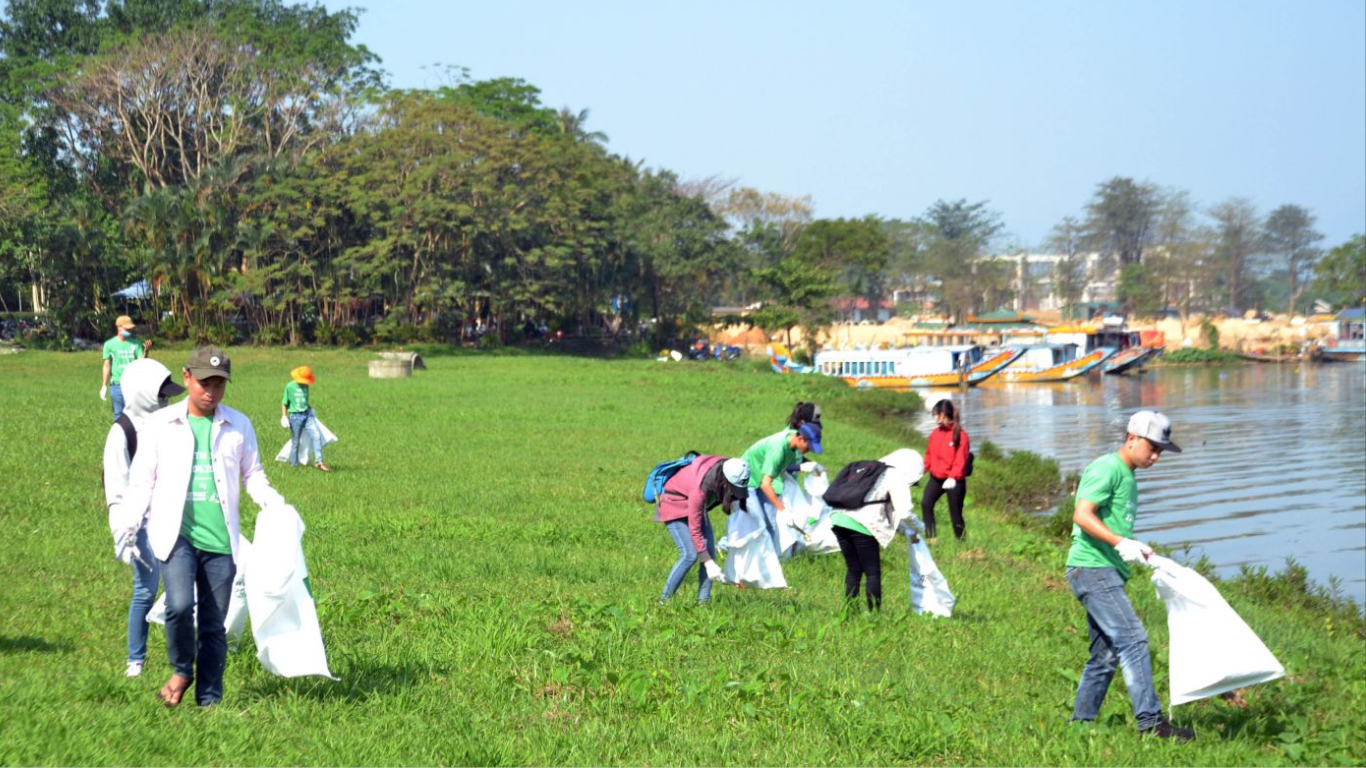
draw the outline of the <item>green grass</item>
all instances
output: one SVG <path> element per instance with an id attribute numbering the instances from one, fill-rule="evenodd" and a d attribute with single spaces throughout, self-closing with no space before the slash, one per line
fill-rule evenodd
<path id="1" fill-rule="evenodd" d="M 226 402 L 253 417 L 267 457 L 287 438 L 278 426 L 279 394 L 293 365 L 312 364 L 318 413 L 342 440 L 327 451 L 332 475 L 269 462 L 268 475 L 307 521 L 305 545 L 335 681 L 274 678 L 260 667 L 249 639 L 229 660 L 221 707 L 161 709 L 152 698 L 168 674 L 162 635 L 153 631 L 147 672 L 134 682 L 122 678 L 129 571 L 113 560 L 97 473 L 109 411 L 98 399 L 97 354 L 28 352 L 0 357 L 0 522 L 6 534 L 0 552 L 0 764 L 328 765 L 491 764 L 888 764 L 1225 765 L 1366 763 L 1366 649 L 1360 622 L 1230 589 L 1229 599 L 1285 665 L 1290 677 L 1246 690 L 1244 707 L 1213 699 L 1179 707 L 1174 719 L 1200 732 L 1191 746 L 1156 743 L 1135 735 L 1122 682 L 1117 678 L 1097 728 L 1083 731 L 1065 723 L 1086 651 L 1084 614 L 1062 581 L 1064 550 L 1040 528 L 968 502 L 969 543 L 940 540 L 936 554 L 960 602 L 951 621 L 908 614 L 904 542 L 885 552 L 885 610 L 877 615 L 844 609 L 839 556 L 790 563 L 788 590 L 760 592 L 718 587 L 711 606 L 697 607 L 691 578 L 671 605 L 655 604 L 676 551 L 637 494 L 650 466 L 691 449 L 734 455 L 781 427 L 795 399 L 816 399 L 824 408 L 828 467 L 923 443 L 904 427 L 913 396 L 856 392 L 813 377 L 775 376 L 757 365 L 671 364 L 516 355 L 434 354 L 412 380 L 370 381 L 361 351 L 239 349 Z M 1166 620 L 1151 585 L 1136 577 L 1129 591 L 1152 636 L 1159 693 L 1166 696 Z M 974 483 L 1010 482 L 989 466 Z M 185 350 L 156 350 L 177 369 Z M 243 532 L 250 536 L 256 507 L 245 504 Z"/>

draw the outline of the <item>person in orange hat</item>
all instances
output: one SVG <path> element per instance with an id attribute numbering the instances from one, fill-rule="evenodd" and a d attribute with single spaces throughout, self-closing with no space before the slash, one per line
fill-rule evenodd
<path id="1" fill-rule="evenodd" d="M 102 350 L 102 383 L 99 393 L 101 401 L 112 400 L 113 421 L 117 421 L 124 410 L 125 404 L 121 385 L 122 371 L 132 362 L 143 357 L 151 346 L 151 341 L 139 342 L 134 336 L 135 325 L 129 316 L 123 315 L 115 319 L 116 335 L 104 343 Z"/>
<path id="2" fill-rule="evenodd" d="M 290 458 L 291 466 L 300 466 L 299 457 L 302 437 L 307 429 L 314 441 L 314 448 L 316 452 L 316 462 L 314 466 L 320 471 L 329 472 L 330 468 L 323 462 L 323 437 L 318 427 L 316 417 L 310 401 L 310 388 L 317 380 L 310 366 L 299 366 L 290 371 L 291 381 L 285 385 L 282 400 L 282 413 L 281 426 L 290 429 L 292 442 Z"/>

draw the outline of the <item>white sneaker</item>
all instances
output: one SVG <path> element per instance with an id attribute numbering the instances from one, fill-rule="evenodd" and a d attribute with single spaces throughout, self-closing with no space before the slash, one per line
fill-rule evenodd
<path id="1" fill-rule="evenodd" d="M 128 662 L 127 665 L 125 675 L 128 678 L 135 678 L 141 675 L 143 668 L 143 662 Z"/>

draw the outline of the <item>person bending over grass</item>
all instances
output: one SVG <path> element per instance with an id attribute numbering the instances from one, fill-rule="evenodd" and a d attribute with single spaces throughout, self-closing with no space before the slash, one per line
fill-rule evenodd
<path id="1" fill-rule="evenodd" d="M 781 553 L 778 529 L 777 513 L 786 510 L 780 498 L 782 488 L 780 476 L 790 465 L 802 463 L 805 452 L 822 453 L 820 424 L 816 422 L 805 422 L 795 429 L 786 429 L 758 441 L 745 451 L 743 458 L 750 470 L 748 511 L 760 511 L 773 544 L 775 553 Z"/>
<path id="2" fill-rule="evenodd" d="M 905 524 L 914 542 L 925 528 L 914 514 L 910 488 L 924 475 L 924 464 L 920 454 L 910 449 L 900 449 L 880 459 L 886 468 L 865 496 L 863 506 L 856 509 L 835 511 L 831 517 L 831 524 L 846 564 L 845 593 L 847 599 L 854 600 L 859 596 L 861 580 L 866 577 L 866 596 L 869 610 L 881 610 L 881 574 L 880 551 L 891 543 L 897 532 Z"/>
<path id="3" fill-rule="evenodd" d="M 1117 667 L 1122 671 L 1139 732 L 1186 742 L 1193 738 L 1193 731 L 1173 726 L 1164 719 L 1154 685 L 1147 633 L 1127 597 L 1124 586 L 1130 575 L 1130 565 L 1146 565 L 1152 548 L 1132 538 L 1138 505 L 1135 470 L 1151 468 L 1164 451 L 1181 452 L 1171 440 L 1171 421 L 1156 411 L 1143 410 L 1131 416 L 1122 448 L 1088 464 L 1078 485 L 1071 546 L 1066 563 L 1066 578 L 1073 593 L 1086 610 L 1090 652 L 1077 691 L 1072 721 L 1091 722 L 1096 719 Z"/>
<path id="4" fill-rule="evenodd" d="M 661 603 L 667 602 L 677 590 L 696 561 L 700 558 L 698 604 L 709 602 L 713 581 L 722 579 L 722 571 L 715 561 L 715 539 L 708 512 L 719 505 L 728 516 L 737 504 L 745 510 L 748 491 L 749 469 L 743 460 L 712 455 L 698 457 L 671 477 L 664 485 L 657 507 L 655 521 L 663 524 L 679 551 L 679 557 L 669 573 L 660 599 Z"/>
<path id="5" fill-rule="evenodd" d="M 160 565 L 166 597 L 166 645 L 173 674 L 158 695 L 168 708 L 178 705 L 191 682 L 196 682 L 195 699 L 201 707 L 220 702 L 227 647 L 224 623 L 239 550 L 239 496 L 241 485 L 262 509 L 286 502 L 271 485 L 260 463 L 257 439 L 249 418 L 221 403 L 232 371 L 227 353 L 213 347 L 196 349 L 190 354 L 181 376 L 189 396 L 179 404 L 162 409 L 149 422 L 146 439 L 133 459 L 120 522 L 124 537 L 137 535 L 145 524 L 148 542 Z"/>
<path id="6" fill-rule="evenodd" d="M 122 562 L 132 567 L 132 594 L 127 617 L 127 635 L 126 678 L 136 678 L 142 673 L 146 655 L 149 627 L 146 617 L 155 600 L 160 585 L 160 566 L 150 548 L 146 531 L 140 528 L 132 538 L 123 538 L 120 522 L 123 518 L 122 502 L 128 485 L 130 463 L 137 453 L 139 433 L 145 432 L 148 418 L 156 411 L 166 406 L 168 399 L 184 392 L 185 388 L 172 381 L 170 372 L 161 362 L 143 357 L 127 365 L 121 372 L 123 410 L 108 433 L 104 449 L 103 480 L 111 532 L 115 537 L 115 554 Z"/>

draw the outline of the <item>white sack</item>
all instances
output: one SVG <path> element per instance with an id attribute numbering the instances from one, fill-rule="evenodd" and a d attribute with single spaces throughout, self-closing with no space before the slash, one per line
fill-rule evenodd
<path id="1" fill-rule="evenodd" d="M 787 587 L 781 564 L 759 510 L 746 511 L 737 508 L 727 519 L 727 532 L 723 540 L 725 553 L 724 574 L 727 581 L 752 588 L 766 589 Z"/>
<path id="2" fill-rule="evenodd" d="M 305 527 L 296 510 L 289 505 L 277 505 L 263 509 L 257 517 L 254 542 L 248 561 L 249 578 L 246 585 L 246 594 L 259 660 L 268 671 L 286 677 L 320 675 L 335 679 L 329 671 L 315 605 L 308 583 L 308 572 L 301 543 Z"/>
<path id="3" fill-rule="evenodd" d="M 310 464 L 314 461 L 312 457 L 316 455 L 317 451 L 314 446 L 315 441 L 310 429 L 305 428 L 300 438 L 301 443 L 299 459 L 302 464 Z M 314 416 L 318 429 L 321 434 L 324 449 L 338 440 L 337 436 L 333 433 L 319 420 Z M 289 462 L 293 441 L 292 436 L 286 442 L 274 459 L 280 462 Z"/>
<path id="4" fill-rule="evenodd" d="M 245 537 L 239 537 L 239 562 L 231 590 L 230 602 L 225 617 L 225 627 L 229 644 L 234 645 L 241 635 L 245 627 L 247 619 L 247 609 L 245 583 L 246 568 L 242 567 L 251 548 L 251 542 Z M 153 623 L 165 625 L 165 604 L 166 596 L 164 591 L 158 598 L 146 616 L 146 620 Z M 195 593 L 197 603 L 198 595 L 196 586 Z"/>
<path id="5" fill-rule="evenodd" d="M 811 488 L 818 488 L 822 494 L 829 483 L 822 485 L 818 475 L 810 474 L 806 477 L 809 488 L 804 489 L 793 475 L 786 473 L 781 498 L 785 509 L 777 514 L 780 553 L 780 560 L 788 560 L 794 555 L 811 549 L 809 535 L 819 527 L 821 515 L 825 515 L 828 537 L 838 552 L 838 544 L 829 528 L 828 521 L 830 512 L 820 495 L 812 492 Z M 814 524 L 808 525 L 808 520 L 816 519 Z"/>
<path id="6" fill-rule="evenodd" d="M 1170 652 L 1169 670 L 1170 704 L 1174 706 L 1282 677 L 1285 670 L 1257 636 L 1227 603 L 1211 583 L 1197 572 L 1170 559 L 1155 555 L 1148 559 L 1154 570 L 1151 579 L 1167 608 Z"/>
<path id="7" fill-rule="evenodd" d="M 803 536 L 795 551 L 811 554 L 830 554 L 839 552 L 839 543 L 833 532 L 831 517 L 834 511 L 823 501 L 823 496 L 829 487 L 829 473 L 816 474 L 812 473 L 807 475 L 804 482 L 805 490 L 805 498 L 809 499 L 806 511 L 794 516 L 794 522 Z M 815 523 L 809 522 L 814 518 Z"/>
<path id="8" fill-rule="evenodd" d="M 908 552 L 911 607 L 914 613 L 929 613 L 936 616 L 950 617 L 956 600 L 950 590 L 946 579 L 935 562 L 923 537 L 913 543 L 908 535 Z"/>

